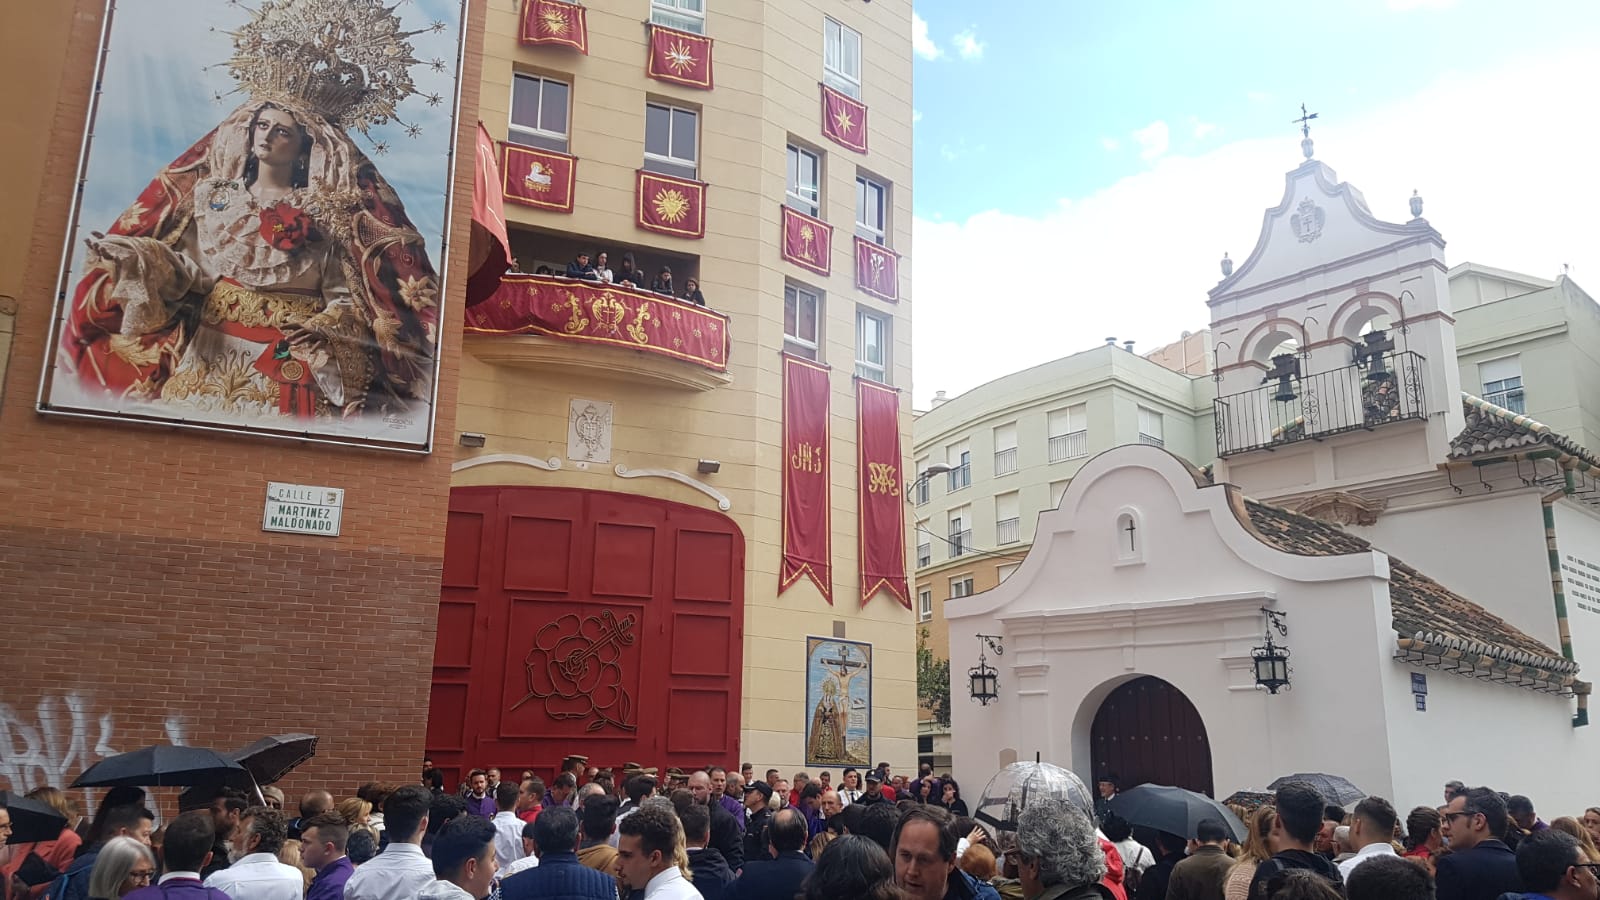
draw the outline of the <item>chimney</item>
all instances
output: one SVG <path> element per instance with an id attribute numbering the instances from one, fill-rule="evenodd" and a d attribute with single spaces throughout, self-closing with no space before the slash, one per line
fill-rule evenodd
<path id="1" fill-rule="evenodd" d="M 1114 336 L 1109 336 L 1104 339 L 1107 346 L 1115 347 L 1118 343 L 1118 339 Z"/>
<path id="2" fill-rule="evenodd" d="M 1123 342 L 1124 348 L 1128 353 L 1133 353 L 1134 349 L 1134 340 L 1128 340 Z"/>
<path id="3" fill-rule="evenodd" d="M 948 399 L 946 391 L 942 390 L 937 390 L 931 402 L 931 407 L 937 407 L 945 403 Z"/>

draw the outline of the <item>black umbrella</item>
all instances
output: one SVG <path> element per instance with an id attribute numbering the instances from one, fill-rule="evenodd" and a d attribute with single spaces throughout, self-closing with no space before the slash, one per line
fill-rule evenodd
<path id="1" fill-rule="evenodd" d="M 183 786 L 220 781 L 231 786 L 248 789 L 252 786 L 249 772 L 238 763 L 218 752 L 205 748 L 165 745 L 157 745 L 103 759 L 84 771 L 73 783 L 71 787 L 157 786 Z"/>
<path id="2" fill-rule="evenodd" d="M 1341 806 L 1367 796 L 1365 792 L 1343 777 L 1319 773 L 1298 773 L 1279 778 L 1268 785 L 1269 790 L 1275 791 L 1291 782 L 1304 782 L 1309 784 L 1320 792 L 1327 802 Z"/>
<path id="3" fill-rule="evenodd" d="M 1133 825 L 1140 825 L 1188 838 L 1195 838 L 1198 824 L 1202 819 L 1218 819 L 1232 832 L 1235 840 L 1243 842 L 1247 829 L 1236 815 L 1214 799 L 1195 792 L 1176 787 L 1145 784 L 1117 794 L 1111 801 L 1111 811 Z"/>
<path id="4" fill-rule="evenodd" d="M 1263 806 L 1272 804 L 1275 800 L 1275 796 L 1272 792 L 1250 791 L 1241 790 L 1236 792 L 1223 800 L 1223 804 L 1229 806 L 1238 806 L 1253 811 Z"/>
<path id="5" fill-rule="evenodd" d="M 264 737 L 231 754 L 231 758 L 243 766 L 255 780 L 256 784 L 263 786 L 275 783 L 315 755 L 318 741 L 317 735 L 295 733 Z"/>
<path id="6" fill-rule="evenodd" d="M 6 844 L 14 844 L 53 841 L 60 837 L 62 831 L 66 826 L 66 818 L 54 808 L 45 803 L 29 799 L 5 790 L 0 790 L 0 807 L 8 811 L 13 831 Z"/>

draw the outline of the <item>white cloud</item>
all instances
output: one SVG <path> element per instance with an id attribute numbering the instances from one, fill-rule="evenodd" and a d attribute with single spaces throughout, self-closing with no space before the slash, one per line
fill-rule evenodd
<path id="1" fill-rule="evenodd" d="M 1139 145 L 1141 158 L 1147 160 L 1154 160 L 1167 152 L 1170 141 L 1170 134 L 1168 125 L 1163 120 L 1157 120 L 1133 133 L 1133 139 Z"/>
<path id="2" fill-rule="evenodd" d="M 914 53 L 918 56 L 930 60 L 939 59 L 944 53 L 943 49 L 929 37 L 929 27 L 927 22 L 913 10 L 912 17 L 912 36 Z"/>
<path id="3" fill-rule="evenodd" d="M 1142 170 L 1087 196 L 1061 199 L 1046 215 L 1024 216 L 993 210 L 954 220 L 916 219 L 912 261 L 916 308 L 914 400 L 920 409 L 939 388 L 956 394 L 1007 373 L 1096 346 L 1106 334 L 1134 340 L 1146 350 L 1208 324 L 1205 293 L 1220 277 L 1218 262 L 1226 250 L 1237 262 L 1249 255 L 1259 234 L 1263 211 L 1281 201 L 1285 173 L 1300 163 L 1299 135 L 1287 125 L 1281 137 L 1223 143 L 1196 155 L 1165 154 Z M 1576 54 L 1505 59 L 1500 67 L 1468 76 L 1446 76 L 1412 96 L 1394 97 L 1383 106 L 1330 118 L 1313 131 L 1318 157 L 1362 192 L 1377 217 L 1399 223 L 1411 218 L 1406 203 L 1415 187 L 1426 200 L 1425 215 L 1448 241 L 1447 262 L 1471 261 L 1552 278 L 1570 261 L 1576 283 L 1600 296 L 1600 250 L 1596 249 L 1592 210 L 1600 207 L 1600 179 L 1587 178 L 1590 149 L 1600 141 L 1600 122 L 1570 122 L 1563 140 L 1528 143 L 1526 136 L 1552 121 L 1566 121 L 1564 109 L 1600 106 L 1600 87 L 1589 60 Z M 989 260 L 1014 260 L 1047 277 L 995 282 Z"/>
<path id="4" fill-rule="evenodd" d="M 957 33 L 952 39 L 952 45 L 961 58 L 969 60 L 982 59 L 986 44 L 976 38 L 975 26 L 970 26 Z"/>
<path id="5" fill-rule="evenodd" d="M 1191 121 L 1193 128 L 1193 135 L 1196 140 L 1203 140 L 1217 132 L 1219 126 L 1214 123 L 1201 121 L 1191 116 Z"/>
<path id="6" fill-rule="evenodd" d="M 920 110 L 914 109 L 912 111 L 912 120 L 913 124 L 922 121 L 923 115 Z"/>
<path id="7" fill-rule="evenodd" d="M 1108 152 L 1116 152 L 1120 147 L 1120 141 L 1112 137 L 1102 137 L 1100 141 L 1102 148 Z"/>

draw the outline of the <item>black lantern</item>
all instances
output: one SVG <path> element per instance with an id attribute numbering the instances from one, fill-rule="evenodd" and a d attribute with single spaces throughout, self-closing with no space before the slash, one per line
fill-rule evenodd
<path id="1" fill-rule="evenodd" d="M 986 663 L 985 648 L 993 651 L 998 656 L 1003 655 L 1003 648 L 999 636 L 979 634 L 975 636 L 980 640 L 980 657 L 978 665 L 969 669 L 970 697 L 984 706 L 998 698 L 998 671 Z"/>
<path id="2" fill-rule="evenodd" d="M 1290 687 L 1289 649 L 1274 642 L 1272 635 L 1274 629 L 1282 636 L 1287 636 L 1286 613 L 1262 608 L 1267 620 L 1263 644 L 1252 649 L 1255 682 L 1257 686 L 1265 688 L 1270 694 L 1276 694 L 1280 688 Z"/>

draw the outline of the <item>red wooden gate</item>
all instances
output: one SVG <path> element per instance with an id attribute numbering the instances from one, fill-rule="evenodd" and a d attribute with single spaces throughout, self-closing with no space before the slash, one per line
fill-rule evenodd
<path id="1" fill-rule="evenodd" d="M 1119 776 L 1122 790 L 1146 783 L 1177 786 L 1212 796 L 1213 788 L 1212 764 L 1205 726 L 1194 706 L 1178 688 L 1158 678 L 1144 675 L 1118 687 L 1103 702 L 1096 715 L 1091 730 L 1093 772 L 1096 779 L 1112 772 Z"/>
<path id="2" fill-rule="evenodd" d="M 515 487 L 458 487 L 451 494 L 426 747 L 452 787 L 472 767 L 498 766 L 509 781 L 526 768 L 548 777 L 568 753 L 584 753 L 593 765 L 620 767 L 625 760 L 661 767 L 737 764 L 742 668 L 744 539 L 735 522 L 721 514 L 673 502 L 624 494 L 565 488 Z"/>

